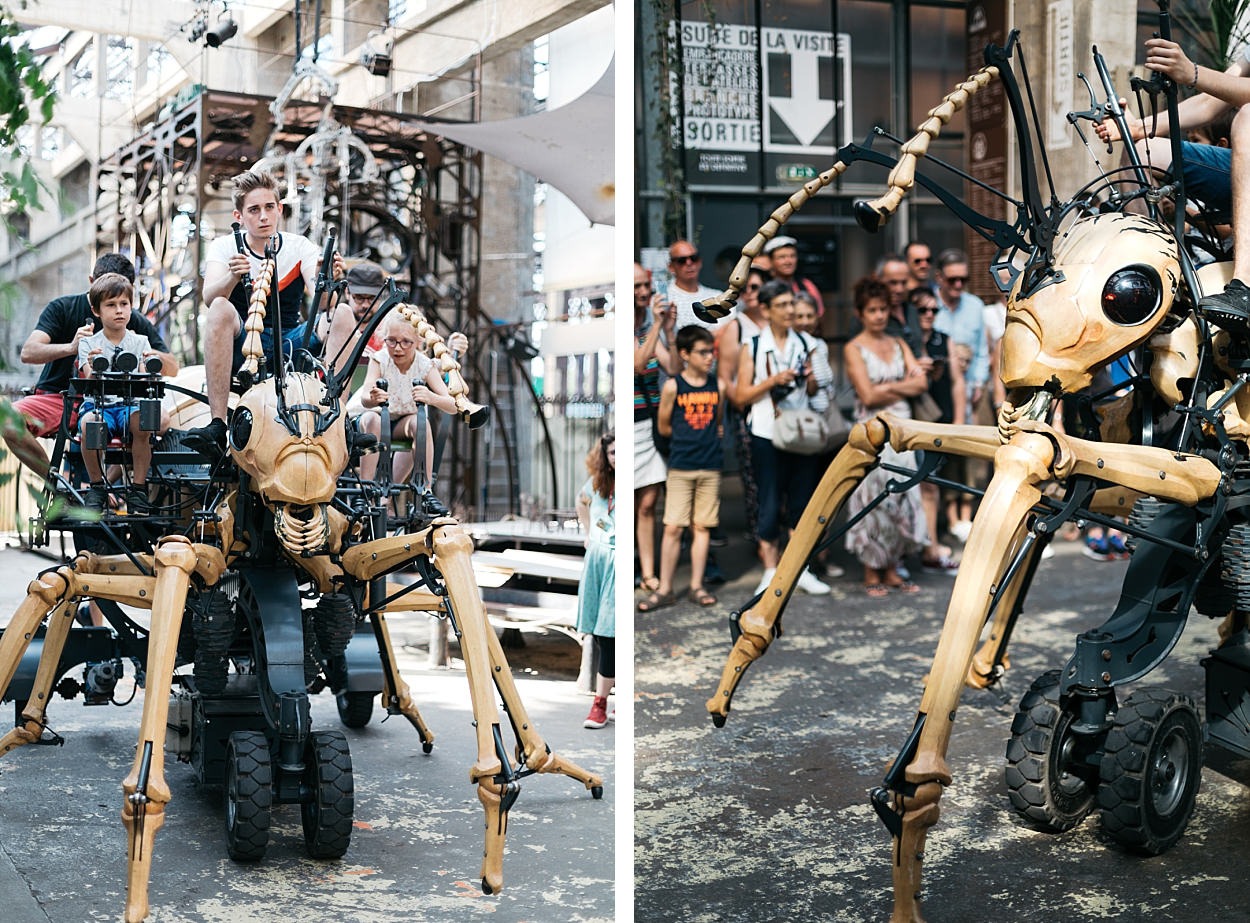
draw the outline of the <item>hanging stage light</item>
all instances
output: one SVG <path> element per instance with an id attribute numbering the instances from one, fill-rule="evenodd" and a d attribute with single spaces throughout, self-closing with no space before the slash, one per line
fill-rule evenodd
<path id="1" fill-rule="evenodd" d="M 237 22 L 229 15 L 224 18 L 220 19 L 215 27 L 207 32 L 205 36 L 205 43 L 210 47 L 215 48 L 220 46 L 235 36 L 238 30 Z"/>
<path id="2" fill-rule="evenodd" d="M 377 31 L 369 33 L 360 53 L 360 62 L 371 75 L 384 77 L 389 74 L 392 64 L 393 39 Z"/>

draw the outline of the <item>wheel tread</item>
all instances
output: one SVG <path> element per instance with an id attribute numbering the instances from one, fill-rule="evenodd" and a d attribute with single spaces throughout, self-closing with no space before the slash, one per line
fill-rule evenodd
<path id="1" fill-rule="evenodd" d="M 234 805 L 234 824 L 230 826 L 230 812 L 227 810 L 227 850 L 231 858 L 237 861 L 256 861 L 264 857 L 268 842 L 272 793 L 272 770 L 267 739 L 260 731 L 236 731 L 230 737 L 227 759 L 228 764 L 233 753 L 233 774 L 236 781 L 237 800 Z M 229 780 L 232 768 L 228 765 L 226 794 L 227 801 L 231 798 Z"/>
<path id="2" fill-rule="evenodd" d="M 1103 829 L 1113 839 L 1127 848 L 1150 855 L 1160 854 L 1174 844 L 1183 833 L 1192 811 L 1199 784 L 1202 760 L 1203 720 L 1191 697 L 1160 689 L 1144 689 L 1136 692 L 1121 706 L 1106 737 L 1100 768 L 1101 783 L 1098 796 Z M 1148 798 L 1148 763 L 1150 746 L 1157 730 L 1167 717 L 1180 709 L 1186 709 L 1193 718 L 1195 726 L 1192 790 L 1162 829 L 1154 829 L 1145 815 Z"/>
<path id="3" fill-rule="evenodd" d="M 340 859 L 349 848 L 354 810 L 354 783 L 350 750 L 345 736 L 337 729 L 311 733 L 307 752 L 309 781 L 314 790 L 315 802 L 302 805 L 302 815 L 306 850 L 313 859 Z"/>
<path id="4" fill-rule="evenodd" d="M 1072 808 L 1057 804 L 1049 788 L 1048 772 L 1051 742 L 1059 726 L 1063 712 L 1058 701 L 1059 671 L 1051 670 L 1037 678 L 1022 698 L 1013 721 L 1006 752 L 1007 764 L 1004 771 L 1009 800 L 1017 813 L 1041 829 L 1052 832 L 1061 832 L 1072 828 L 1081 821 L 1094 804 L 1092 791 L 1084 806 L 1077 802 Z"/>

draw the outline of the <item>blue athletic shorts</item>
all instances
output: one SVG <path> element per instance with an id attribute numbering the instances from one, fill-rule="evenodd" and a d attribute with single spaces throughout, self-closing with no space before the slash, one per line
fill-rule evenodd
<path id="1" fill-rule="evenodd" d="M 1181 144 L 1183 177 L 1187 197 L 1201 202 L 1208 212 L 1214 212 L 1214 218 L 1228 220 L 1231 215 L 1231 149 L 1212 145 L 1198 144 L 1186 141 Z"/>
<path id="2" fill-rule="evenodd" d="M 79 412 L 79 420 L 91 413 L 99 413 L 106 425 L 110 438 L 124 439 L 129 429 L 129 422 L 130 416 L 138 411 L 137 405 L 128 403 L 107 405 L 102 407 L 97 407 L 91 399 L 86 399 L 82 402 Z"/>

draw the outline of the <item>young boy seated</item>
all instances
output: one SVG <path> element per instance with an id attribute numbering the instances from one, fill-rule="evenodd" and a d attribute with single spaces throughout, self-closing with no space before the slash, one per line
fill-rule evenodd
<path id="1" fill-rule="evenodd" d="M 673 584 L 684 528 L 691 527 L 691 557 L 690 600 L 703 607 L 714 605 L 718 600 L 703 586 L 710 542 L 710 530 L 719 523 L 719 490 L 723 457 L 721 441 L 725 397 L 722 384 L 710 374 L 716 358 L 712 332 L 698 325 L 686 325 L 679 330 L 674 343 L 683 365 L 682 372 L 665 382 L 661 390 L 658 412 L 658 429 L 661 435 L 671 435 L 658 590 L 637 605 L 640 612 L 651 612 L 675 603 Z"/>
<path id="2" fill-rule="evenodd" d="M 107 273 L 93 280 L 88 294 L 92 312 L 102 322 L 102 329 L 80 340 L 76 364 L 80 377 L 97 377 L 91 363 L 96 356 L 105 356 L 113 368 L 119 355 L 128 353 L 134 356 L 137 370 L 142 373 L 147 356 L 158 356 L 162 362 L 162 373 L 173 374 L 178 368 L 171 354 L 153 350 L 147 338 L 127 329 L 133 298 L 133 287 L 125 277 L 116 273 Z M 109 438 L 125 439 L 125 433 L 130 432 L 133 478 L 126 499 L 128 509 L 132 512 L 147 512 L 147 477 L 151 461 L 150 435 L 139 428 L 138 405 L 121 397 L 104 397 L 100 405 L 92 398 L 84 399 L 79 414 L 79 431 L 84 434 L 86 423 L 104 421 Z M 103 476 L 103 452 L 84 448 L 82 454 L 90 482 L 84 501 L 86 508 L 102 513 L 108 498 L 108 489 Z"/>

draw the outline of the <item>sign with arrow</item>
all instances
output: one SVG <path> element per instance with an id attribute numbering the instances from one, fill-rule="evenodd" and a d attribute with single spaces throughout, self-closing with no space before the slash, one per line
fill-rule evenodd
<path id="1" fill-rule="evenodd" d="M 777 153 L 832 154 L 838 147 L 850 141 L 851 110 L 850 99 L 850 35 L 845 33 L 835 35 L 821 31 L 764 27 L 760 31 L 764 97 L 766 108 L 763 143 L 764 151 Z M 838 139 L 834 132 L 840 110 L 842 138 Z"/>

